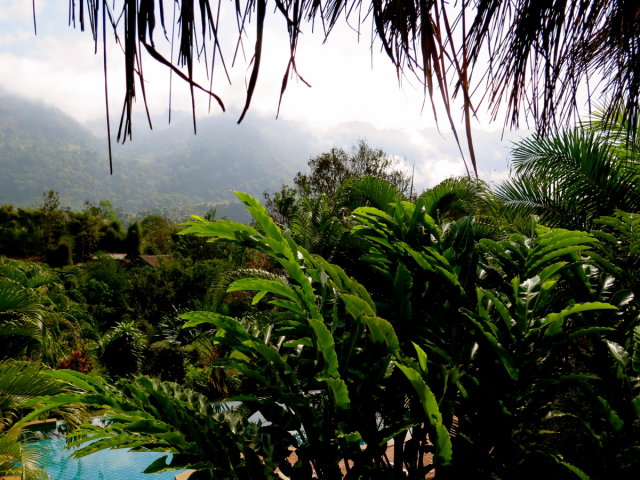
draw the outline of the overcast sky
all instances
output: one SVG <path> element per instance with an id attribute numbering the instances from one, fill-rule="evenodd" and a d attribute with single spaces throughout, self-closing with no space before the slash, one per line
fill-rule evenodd
<path id="1" fill-rule="evenodd" d="M 290 80 L 279 117 L 304 125 L 323 144 L 347 147 L 363 136 L 375 147 L 379 146 L 415 165 L 417 184 L 424 187 L 433 185 L 447 176 L 464 174 L 465 169 L 452 137 L 442 120 L 439 133 L 428 101 L 423 111 L 423 92 L 419 81 L 403 78 L 400 86 L 391 62 L 375 48 L 372 55 L 370 47 L 370 32 L 363 32 L 359 42 L 354 31 L 343 25 L 324 44 L 322 35 L 306 26 L 298 50 L 298 69 L 312 87 Z M 94 55 L 91 34 L 67 27 L 68 3 L 58 0 L 36 0 L 38 34 L 34 34 L 31 2 L 24 0 L 2 0 L 0 11 L 0 86 L 7 91 L 54 105 L 81 122 L 90 123 L 104 117 L 102 54 Z M 283 23 L 272 19 L 267 26 L 264 45 L 267 55 L 263 62 L 257 88 L 249 115 L 263 116 L 275 122 L 281 81 L 288 58 L 288 40 Z M 506 173 L 509 141 L 502 139 L 501 124 L 491 125 L 485 116 L 473 125 L 481 177 L 493 181 Z M 150 110 L 155 122 L 166 122 L 165 112 L 168 107 L 168 70 L 147 57 L 144 64 Z M 245 98 L 245 84 L 250 73 L 248 59 L 240 56 L 231 70 L 231 87 L 221 74 L 215 77 L 213 91 L 221 96 L 229 110 L 236 112 L 242 108 Z M 121 106 L 124 77 L 120 52 L 117 46 L 110 49 L 109 75 L 112 117 L 119 117 Z M 190 109 L 187 87 L 174 79 L 173 107 L 182 110 Z M 222 21 L 222 34 L 232 46 L 236 38 L 235 21 Z M 208 115 L 206 98 L 198 96 L 197 115 Z M 250 38 L 245 41 L 247 55 L 251 55 L 253 43 Z M 237 113 L 227 113 L 230 122 L 237 122 Z M 508 132 L 505 136 L 512 140 L 522 134 Z M 206 78 L 201 70 L 197 79 L 206 85 Z M 214 105 L 210 114 L 220 115 L 220 109 Z M 136 108 L 142 113 L 142 102 L 138 101 Z M 141 123 L 133 128 L 146 128 Z"/>

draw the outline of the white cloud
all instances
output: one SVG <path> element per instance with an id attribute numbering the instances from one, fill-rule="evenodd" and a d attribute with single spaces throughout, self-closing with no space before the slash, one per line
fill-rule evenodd
<path id="1" fill-rule="evenodd" d="M 306 26 L 298 47 L 298 70 L 313 87 L 291 79 L 282 104 L 281 118 L 303 125 L 317 136 L 318 151 L 324 151 L 334 145 L 348 147 L 360 138 L 366 137 L 372 146 L 378 146 L 416 166 L 416 184 L 422 188 L 434 185 L 448 176 L 465 174 L 465 169 L 453 137 L 449 133 L 438 134 L 429 102 L 422 113 L 423 91 L 416 81 L 403 80 L 403 87 L 399 88 L 395 70 L 385 55 L 378 52 L 371 53 L 368 36 L 364 35 L 358 44 L 355 32 L 345 25 L 338 25 L 325 44 L 321 35 L 310 34 L 311 26 Z M 95 56 L 90 32 L 80 32 L 67 27 L 66 2 L 37 1 L 38 36 L 33 35 L 31 3 L 23 0 L 3 0 L 0 18 L 0 86 L 28 98 L 41 100 L 54 105 L 83 123 L 101 118 L 104 114 L 103 77 L 101 51 Z M 267 25 L 264 43 L 266 55 L 249 115 L 275 117 L 282 79 L 288 59 L 289 46 L 282 20 L 271 19 Z M 228 115 L 230 122 L 234 122 L 245 101 L 245 88 L 250 72 L 250 59 L 240 56 L 232 69 L 230 57 L 226 58 L 233 84 L 229 86 L 220 68 L 212 90 L 220 94 L 228 108 L 234 112 Z M 476 130 L 474 134 L 481 170 L 493 179 L 507 168 L 499 133 Z M 155 122 L 168 106 L 168 70 L 145 56 L 145 67 L 147 98 Z M 109 53 L 109 78 L 112 118 L 119 118 L 122 99 L 124 77 L 120 47 L 112 44 Z M 173 90 L 173 109 L 190 109 L 189 89 L 174 77 Z M 226 51 L 231 53 L 236 40 L 235 21 L 224 17 L 221 26 L 230 29 L 221 33 Z M 207 115 L 207 95 L 197 93 L 196 108 L 199 115 Z M 244 44 L 248 55 L 252 54 L 253 34 L 250 30 Z M 203 69 L 199 68 L 196 79 L 207 86 Z M 142 98 L 140 94 L 135 111 L 143 113 Z M 219 110 L 214 103 L 211 113 L 218 114 Z M 159 44 L 163 35 L 156 31 Z"/>

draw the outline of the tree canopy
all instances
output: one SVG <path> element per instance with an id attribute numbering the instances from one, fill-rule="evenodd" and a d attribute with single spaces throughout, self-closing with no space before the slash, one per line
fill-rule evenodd
<path id="1" fill-rule="evenodd" d="M 552 0 L 543 2 L 527 0 L 460 0 L 452 3 L 446 0 L 273 0 L 273 15 L 285 17 L 289 37 L 290 57 L 282 78 L 281 94 L 292 76 L 301 78 L 296 66 L 299 39 L 304 24 L 319 25 L 326 38 L 339 22 L 346 22 L 359 32 L 370 26 L 372 47 L 378 42 L 397 69 L 398 75 L 414 75 L 422 82 L 436 113 L 434 101 L 439 97 L 445 106 L 450 124 L 455 131 L 451 102 L 458 97 L 461 101 L 472 166 L 477 168 L 471 140 L 471 122 L 480 103 L 485 102 L 494 119 L 504 113 L 505 126 L 516 126 L 524 119 L 531 120 L 541 132 L 576 118 L 580 109 L 577 93 L 586 87 L 589 104 L 593 98 L 621 105 L 634 131 L 638 123 L 640 91 L 640 7 L 635 0 Z M 208 0 L 172 2 L 149 0 L 71 0 L 69 17 L 72 24 L 91 31 L 97 47 L 103 43 L 106 67 L 106 34 L 114 34 L 122 47 L 126 72 L 126 90 L 118 136 L 121 141 L 130 136 L 133 102 L 139 91 L 144 95 L 142 52 L 169 68 L 190 85 L 193 106 L 195 88 L 206 92 L 224 109 L 223 99 L 194 79 L 194 61 L 207 63 L 209 75 L 221 68 L 226 70 L 227 60 L 234 52 L 224 51 L 219 40 L 219 24 L 222 13 L 230 9 L 236 14 L 239 47 L 251 24 L 255 31 L 255 42 L 242 119 L 250 106 L 263 59 L 263 35 L 270 6 L 268 0 L 247 0 L 223 3 Z M 155 43 L 160 36 L 167 37 L 172 51 L 168 57 Z"/>

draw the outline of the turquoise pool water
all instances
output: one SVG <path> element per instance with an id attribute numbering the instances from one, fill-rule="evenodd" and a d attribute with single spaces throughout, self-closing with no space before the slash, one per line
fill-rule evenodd
<path id="1" fill-rule="evenodd" d="M 160 453 L 150 452 L 130 452 L 126 450 L 111 450 L 101 451 L 79 459 L 71 458 L 69 450 L 64 448 L 65 440 L 57 435 L 37 442 L 42 447 L 43 457 L 43 467 L 53 480 L 174 480 L 179 471 L 166 472 L 157 474 L 142 474 L 143 470 L 156 459 L 164 455 Z"/>

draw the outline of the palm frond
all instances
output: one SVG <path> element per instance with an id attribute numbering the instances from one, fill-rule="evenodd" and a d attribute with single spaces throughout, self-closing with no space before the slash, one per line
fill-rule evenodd
<path id="1" fill-rule="evenodd" d="M 426 213 L 432 217 L 436 222 L 440 223 L 447 220 L 456 220 L 462 217 L 473 213 L 478 210 L 487 193 L 487 187 L 483 182 L 465 177 L 452 177 L 445 180 L 421 194 L 416 201 L 417 208 L 424 208 Z"/>
<path id="2" fill-rule="evenodd" d="M 42 366 L 33 363 L 8 360 L 0 362 L 0 432 L 19 417 L 23 404 L 26 400 L 40 396 L 57 394 L 63 392 L 63 386 L 57 381 L 41 374 Z"/>
<path id="3" fill-rule="evenodd" d="M 628 211 L 638 211 L 640 204 L 638 173 L 627 161 L 619 159 L 614 148 L 593 132 L 577 129 L 546 137 L 537 135 L 524 140 L 517 144 L 512 152 L 515 177 L 496 186 L 496 196 L 508 209 L 517 209 L 528 214 L 539 215 L 542 223 L 568 226 L 572 228 L 589 228 L 593 219 L 612 213 L 616 208 Z"/>
<path id="4" fill-rule="evenodd" d="M 31 289 L 25 288 L 14 282 L 4 279 L 0 281 L 0 315 L 5 318 L 14 317 L 24 315 L 28 315 L 36 317 L 42 316 L 45 310 L 40 298 Z"/>
<path id="5" fill-rule="evenodd" d="M 281 101 L 291 76 L 304 81 L 297 67 L 298 42 L 306 24 L 321 23 L 324 36 L 329 36 L 339 23 L 346 22 L 360 35 L 361 31 L 371 31 L 397 70 L 398 76 L 410 74 L 421 81 L 435 108 L 435 100 L 440 97 L 457 140 L 452 112 L 454 99 L 460 98 L 472 168 L 476 169 L 470 122 L 481 102 L 485 101 L 495 117 L 504 106 L 505 124 L 518 125 L 523 118 L 532 119 L 543 133 L 578 116 L 577 92 L 588 83 L 592 97 L 602 94 L 617 101 L 629 123 L 630 131 L 637 131 L 640 108 L 640 14 L 635 0 L 557 0 L 550 2 L 491 0 L 462 0 L 453 5 L 446 0 L 388 0 L 356 1 L 278 0 L 273 14 L 285 20 L 289 42 L 289 57 L 281 83 Z M 79 0 L 70 2 L 70 22 L 92 32 L 96 48 L 102 43 L 106 69 L 107 29 L 123 45 L 126 89 L 118 136 L 121 141 L 131 134 L 133 100 L 141 93 L 146 104 L 142 56 L 145 52 L 188 83 L 195 123 L 194 89 L 204 90 L 224 111 L 224 103 L 210 88 L 197 83 L 194 65 L 199 61 L 205 63 L 210 80 L 220 68 L 228 77 L 226 57 L 232 52 L 225 51 L 219 33 L 219 18 L 229 9 L 236 14 L 238 37 L 235 53 L 239 50 L 252 22 L 255 40 L 245 103 L 240 120 L 245 116 L 258 83 L 260 69 L 264 67 L 263 33 L 268 12 L 266 0 L 237 1 L 232 5 L 208 0 L 173 2 L 176 29 L 165 16 L 164 2 L 138 1 Z M 155 30 L 158 25 L 166 32 L 175 30 L 177 36 L 169 39 L 171 54 L 166 56 L 156 44 Z M 615 119 L 615 109 L 607 107 L 605 119 Z M 597 74 L 602 79 L 594 85 L 588 81 Z"/>
<path id="6" fill-rule="evenodd" d="M 397 202 L 403 199 L 402 193 L 398 187 L 386 179 L 375 176 L 366 176 L 344 184 L 338 193 L 339 200 L 339 204 L 344 206 L 351 210 L 360 206 L 369 206 L 383 210 L 387 208 L 389 204 Z"/>
<path id="7" fill-rule="evenodd" d="M 0 478 L 11 478 L 15 477 L 24 480 L 46 480 L 50 477 L 40 467 L 42 464 L 42 450 L 37 444 L 31 443 L 24 443 L 19 440 L 17 431 L 10 433 L 0 434 Z"/>

